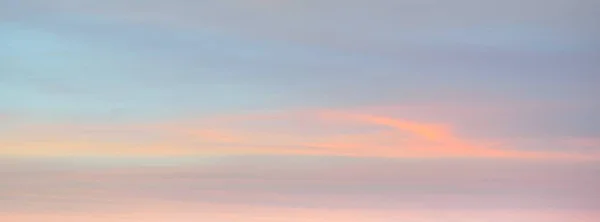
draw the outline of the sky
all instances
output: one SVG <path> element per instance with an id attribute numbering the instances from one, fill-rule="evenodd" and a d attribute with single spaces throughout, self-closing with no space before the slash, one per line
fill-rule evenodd
<path id="1" fill-rule="evenodd" d="M 453 0 L 447 1 L 425 0 L 226 0 L 214 1 L 158 0 L 0 0 L 0 221 L 13 222 L 61 221 L 144 222 L 232 221 L 249 222 L 448 222 L 529 222 L 600 222 L 600 31 L 600 1 L 592 0 Z"/>

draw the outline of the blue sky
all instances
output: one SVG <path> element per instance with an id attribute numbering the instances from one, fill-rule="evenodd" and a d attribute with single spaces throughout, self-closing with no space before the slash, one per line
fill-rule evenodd
<path id="1" fill-rule="evenodd" d="M 119 221 L 119 213 L 104 202 L 122 202 L 119 208 L 141 212 L 131 221 L 153 216 L 178 217 L 187 220 L 226 218 L 223 212 L 252 208 L 261 213 L 245 212 L 247 221 L 283 221 L 303 209 L 303 222 L 325 217 L 335 221 L 368 221 L 359 215 L 387 215 L 369 221 L 387 221 L 412 215 L 425 221 L 436 221 L 437 209 L 465 222 L 461 214 L 473 214 L 469 219 L 479 221 L 513 215 L 513 221 L 548 221 L 559 218 L 591 218 L 599 206 L 591 188 L 600 183 L 597 176 L 600 141 L 600 55 L 599 2 L 594 0 L 456 1 L 378 0 L 273 1 L 262 0 L 186 1 L 0 0 L 0 157 L 8 163 L 0 166 L 0 175 L 15 179 L 0 188 L 0 196 L 8 196 L 12 207 L 0 211 L 0 220 L 31 221 L 48 216 L 57 221 L 78 218 L 80 211 L 73 206 L 89 206 L 98 210 L 90 213 Z M 187 209 L 204 206 L 209 212 L 191 215 Z M 263 219 L 266 211 L 271 212 L 273 220 Z M 97 175 L 97 182 L 80 175 Z M 323 211 L 330 208 L 339 209 L 340 214 Z M 173 210 L 164 206 L 179 206 L 183 210 Z M 0 207 L 10 203 L 0 200 Z"/>

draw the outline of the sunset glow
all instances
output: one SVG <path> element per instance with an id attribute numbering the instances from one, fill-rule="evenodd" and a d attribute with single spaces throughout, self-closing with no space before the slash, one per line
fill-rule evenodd
<path id="1" fill-rule="evenodd" d="M 218 1 L 142 0 L 0 0 L 0 222 L 165 222 L 439 222 L 600 222 L 600 67 L 600 4 L 593 0 L 516 1 L 332 0 L 222 0 Z"/>

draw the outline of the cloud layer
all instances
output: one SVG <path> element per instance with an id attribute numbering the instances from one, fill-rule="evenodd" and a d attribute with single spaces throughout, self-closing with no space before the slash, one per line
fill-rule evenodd
<path id="1" fill-rule="evenodd" d="M 188 1 L 86 0 L 0 0 L 0 179 L 0 221 L 15 222 L 44 221 L 250 221 L 329 221 L 362 222 L 415 221 L 511 221 L 520 222 L 597 221 L 600 147 L 600 85 L 600 30 L 598 25 L 600 4 L 595 0 L 453 1 L 414 0 L 322 1 L 260 0 Z"/>
<path id="2" fill-rule="evenodd" d="M 512 141 L 485 141 L 459 137 L 448 125 L 418 122 L 374 115 L 332 110 L 304 110 L 306 111 L 248 114 L 244 115 L 183 120 L 176 122 L 145 124 L 85 124 L 59 125 L 51 124 L 43 125 L 21 124 L 10 128 L 2 139 L 3 155 L 8 156 L 36 157 L 89 156 L 165 156 L 253 154 L 322 155 L 397 158 L 451 157 L 492 158 L 593 159 L 598 158 L 597 150 L 588 148 L 598 145 L 585 139 L 565 140 L 561 145 L 567 148 L 575 146 L 587 148 L 580 152 L 565 149 L 545 151 L 539 150 L 519 150 L 518 143 L 516 147 L 510 147 Z M 584 144 L 580 141 L 589 141 Z"/>

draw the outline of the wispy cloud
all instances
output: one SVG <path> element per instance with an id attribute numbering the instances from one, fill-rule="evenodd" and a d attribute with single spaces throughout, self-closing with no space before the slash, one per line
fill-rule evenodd
<path id="1" fill-rule="evenodd" d="M 598 1 L 540 0 L 475 1 L 383 0 L 362 1 L 354 0 L 223 0 L 219 1 L 109 0 L 0 0 L 0 182 L 0 221 L 16 222 L 41 221 L 346 221 L 355 222 L 440 221 L 510 221 L 521 222 L 596 221 L 600 207 L 598 167 L 600 138 L 599 66 L 600 38 Z"/>
<path id="2" fill-rule="evenodd" d="M 99 214 L 133 212 L 140 207 L 148 212 L 167 213 L 165 208 L 155 211 L 148 211 L 146 204 L 181 206 L 187 209 L 177 213 L 189 212 L 187 207 L 205 206 L 206 213 L 224 206 L 293 209 L 304 209 L 317 212 L 324 208 L 339 211 L 358 209 L 362 212 L 384 212 L 392 216 L 399 209 L 408 212 L 432 211 L 428 213 L 465 211 L 476 213 L 522 210 L 526 212 L 544 211 L 548 209 L 589 211 L 598 207 L 597 196 L 594 189 L 600 182 L 594 175 L 598 167 L 598 163 L 533 161 L 529 160 L 477 160 L 471 159 L 443 160 L 399 160 L 372 158 L 275 156 L 242 156 L 223 158 L 211 163 L 205 163 L 199 158 L 194 164 L 165 166 L 157 165 L 136 166 L 132 165 L 116 167 L 109 164 L 97 167 L 89 163 L 75 165 L 71 162 L 17 161 L 4 161 L 0 168 L 0 172 L 6 180 L 0 193 L 4 198 L 0 200 L 1 212 L 27 213 L 35 215 L 49 212 L 65 216 L 83 213 Z M 110 163 L 111 158 L 105 158 L 106 163 Z M 318 217 L 316 213 L 306 217 Z"/>
<path id="3" fill-rule="evenodd" d="M 172 123 L 155 123 L 139 125 L 73 125 L 25 126 L 9 132 L 2 140 L 4 155 L 30 156 L 95 155 L 121 156 L 204 155 L 266 154 L 335 155 L 369 156 L 399 158 L 436 157 L 539 158 L 596 158 L 587 154 L 577 154 L 554 151 L 527 151 L 516 148 L 496 145 L 504 141 L 480 141 L 458 137 L 448 125 L 417 122 L 382 116 L 344 111 L 320 110 L 311 111 L 249 114 L 222 118 L 206 118 Z"/>
<path id="4" fill-rule="evenodd" d="M 451 45 L 464 43 L 496 47 L 533 47 L 537 49 L 548 49 L 554 47 L 572 47 L 579 42 L 590 42 L 599 32 L 592 21 L 596 18 L 594 8 L 598 4 L 594 1 L 581 1 L 576 4 L 566 0 L 543 1 L 534 0 L 520 1 L 491 1 L 477 2 L 466 0 L 447 2 L 430 2 L 425 4 L 416 0 L 395 1 L 379 0 L 366 2 L 362 1 L 249 1 L 233 0 L 213 2 L 163 1 L 105 1 L 101 3 L 93 1 L 57 1 L 49 2 L 31 0 L 20 3 L 23 7 L 27 6 L 41 11 L 65 14 L 92 14 L 106 18 L 136 23 L 152 24 L 190 29 L 206 29 L 258 38 L 285 41 L 294 41 L 348 49 L 371 50 L 390 52 L 415 44 Z"/>

